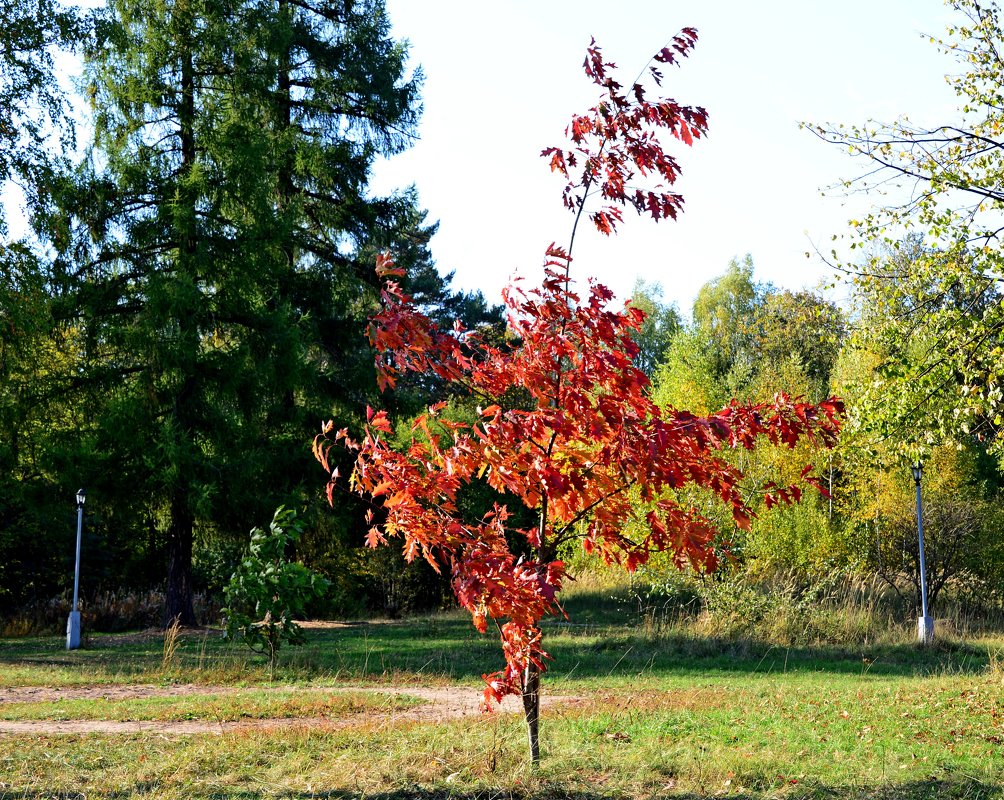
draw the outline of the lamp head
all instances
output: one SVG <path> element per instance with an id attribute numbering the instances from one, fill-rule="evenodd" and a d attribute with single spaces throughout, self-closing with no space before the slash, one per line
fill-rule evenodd
<path id="1" fill-rule="evenodd" d="M 919 461 L 911 466 L 911 471 L 915 482 L 919 484 L 922 478 L 922 465 Z"/>
<path id="2" fill-rule="evenodd" d="M 76 494 L 77 504 L 78 508 L 83 508 L 85 501 L 85 491 L 82 487 Z"/>

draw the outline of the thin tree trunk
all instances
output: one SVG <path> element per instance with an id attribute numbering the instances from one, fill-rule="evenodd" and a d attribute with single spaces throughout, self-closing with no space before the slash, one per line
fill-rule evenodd
<path id="1" fill-rule="evenodd" d="M 537 665 L 530 660 L 524 670 L 522 699 L 527 730 L 531 766 L 538 767 L 540 759 L 539 736 L 540 686 L 540 671 Z"/>
<path id="2" fill-rule="evenodd" d="M 523 676 L 522 697 L 528 740 L 531 767 L 535 768 L 539 766 L 540 758 L 539 733 L 540 699 L 540 668 L 532 660 L 528 660 Z M 548 498 L 545 487 L 542 496 L 542 501 L 538 524 L 539 545 L 534 554 L 537 564 L 538 578 L 544 579 L 544 564 L 550 560 L 549 546 L 546 541 L 548 509 Z"/>

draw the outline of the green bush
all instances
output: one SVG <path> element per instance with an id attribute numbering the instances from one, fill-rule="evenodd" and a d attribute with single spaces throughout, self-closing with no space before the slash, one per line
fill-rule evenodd
<path id="1" fill-rule="evenodd" d="M 243 557 L 225 590 L 227 606 L 222 609 L 228 639 L 242 638 L 252 651 L 268 655 L 270 670 L 274 667 L 281 644 L 300 645 L 305 641 L 303 631 L 292 619 L 303 614 L 307 604 L 324 593 L 328 585 L 326 579 L 299 563 L 288 561 L 286 550 L 297 542 L 302 534 L 302 527 L 293 511 L 279 507 L 268 530 L 253 528 L 247 554 Z"/>

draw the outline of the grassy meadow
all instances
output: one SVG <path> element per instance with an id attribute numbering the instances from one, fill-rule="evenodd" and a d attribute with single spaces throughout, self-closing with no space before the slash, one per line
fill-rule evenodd
<path id="1" fill-rule="evenodd" d="M 479 636 L 460 613 L 312 630 L 306 647 L 284 650 L 275 673 L 212 630 L 172 636 L 90 636 L 85 649 L 68 654 L 56 637 L 0 640 L 0 689 L 12 698 L 0 704 L 0 721 L 218 721 L 283 719 L 283 724 L 193 734 L 130 732 L 70 734 L 22 730 L 0 735 L 0 798 L 215 798 L 412 797 L 729 798 L 1004 798 L 1004 636 L 942 637 L 934 648 L 917 648 L 909 624 L 887 626 L 869 636 L 794 644 L 763 637 L 714 636 L 694 623 L 643 625 L 611 588 L 585 585 L 568 593 L 570 623 L 550 622 L 545 643 L 553 657 L 544 692 L 576 699 L 544 709 L 542 766 L 534 772 L 526 766 L 522 720 L 514 713 L 440 720 L 394 715 L 422 703 L 407 687 L 477 687 L 482 675 L 502 663 L 495 639 Z M 337 729 L 301 724 L 319 717 L 341 720 Z M 49 687 L 36 699 L 21 687 Z M 397 686 L 402 695 L 372 691 Z M 80 697 L 81 686 L 98 689 Z"/>

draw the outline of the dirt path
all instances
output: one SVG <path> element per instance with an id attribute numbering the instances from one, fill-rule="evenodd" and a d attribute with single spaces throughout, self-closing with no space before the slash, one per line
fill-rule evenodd
<path id="1" fill-rule="evenodd" d="M 189 720 L 168 722 L 152 721 L 65 720 L 0 721 L 0 735 L 130 734 L 149 733 L 164 735 L 219 734 L 236 731 L 269 730 L 333 730 L 362 725 L 389 725 L 405 721 L 438 722 L 480 715 L 481 691 L 464 687 L 425 687 L 392 686 L 388 687 L 342 687 L 325 690 L 309 689 L 304 691 L 354 692 L 419 697 L 424 703 L 406 709 L 361 711 L 340 717 L 312 717 L 257 719 L 226 721 Z M 0 704 L 11 702 L 43 702 L 61 699 L 107 699 L 114 700 L 236 693 L 242 689 L 225 686 L 206 686 L 190 684 L 173 686 L 138 685 L 59 688 L 27 687 L 0 689 Z M 558 709 L 574 707 L 584 701 L 581 697 L 543 695 L 541 699 L 543 709 Z M 522 711 L 519 698 L 507 697 L 496 713 L 516 713 Z"/>
<path id="2" fill-rule="evenodd" d="M 44 687 L 20 687 L 0 688 L 0 703 L 51 702 L 62 700 L 126 700 L 156 697 L 182 697 L 196 695 L 210 695 L 231 694 L 241 691 L 240 687 L 224 686 L 211 686 L 195 684 L 173 684 L 169 685 L 149 684 L 133 684 L 125 685 L 109 684 L 82 687 L 74 686 L 62 688 Z"/>

